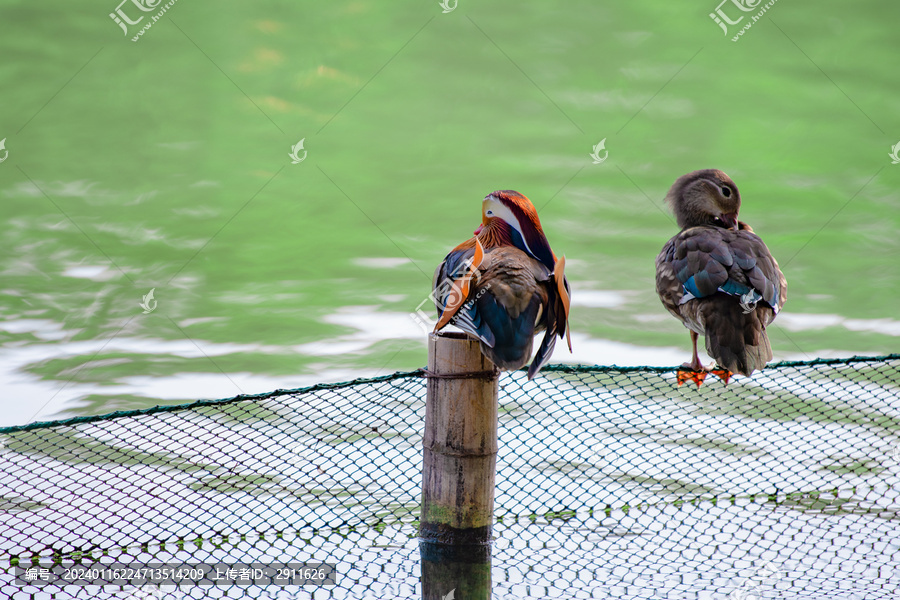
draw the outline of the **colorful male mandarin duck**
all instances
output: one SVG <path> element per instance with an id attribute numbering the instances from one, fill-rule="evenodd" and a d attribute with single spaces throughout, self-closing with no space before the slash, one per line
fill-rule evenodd
<path id="1" fill-rule="evenodd" d="M 676 180 L 665 198 L 671 206 L 681 231 L 666 243 L 656 260 L 656 288 L 663 305 L 689 329 L 693 347 L 693 358 L 678 373 L 679 385 L 688 379 L 701 386 L 707 372 L 712 371 L 726 382 L 733 372 L 748 376 L 765 365 L 773 356 L 766 329 L 786 301 L 787 282 L 766 245 L 747 224 L 737 220 L 741 202 L 739 191 L 733 181 L 722 171 L 708 169 L 689 173 Z M 716 360 L 722 371 L 701 366 L 697 351 L 697 335 L 705 335 L 707 353 Z"/>
<path id="2" fill-rule="evenodd" d="M 565 258 L 556 259 L 544 234 L 536 211 L 530 200 L 516 191 L 493 191 L 482 202 L 482 223 L 475 232 L 475 236 L 453 249 L 435 271 L 433 289 L 439 317 L 435 332 L 450 323 L 479 339 L 482 353 L 501 369 L 516 370 L 525 365 L 531 357 L 534 336 L 541 331 L 547 331 L 528 371 L 528 379 L 532 379 L 551 357 L 558 336 L 566 338 L 571 352 L 568 324 L 570 289 L 564 274 Z"/>

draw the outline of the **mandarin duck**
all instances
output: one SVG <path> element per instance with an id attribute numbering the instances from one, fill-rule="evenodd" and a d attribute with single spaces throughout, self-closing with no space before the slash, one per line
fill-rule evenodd
<path id="1" fill-rule="evenodd" d="M 666 196 L 666 202 L 671 206 L 681 231 L 666 243 L 656 260 L 656 288 L 663 305 L 690 330 L 693 350 L 692 362 L 684 364 L 678 374 L 679 386 L 688 379 L 700 385 L 710 370 L 727 382 L 733 372 L 748 376 L 765 365 L 773 356 L 766 329 L 786 301 L 787 282 L 766 245 L 747 224 L 737 220 L 742 198 L 734 182 L 723 171 L 708 169 L 689 173 L 677 179 Z M 698 357 L 697 335 L 704 335 L 707 353 L 715 359 L 720 369 L 702 366 Z"/>
<path id="2" fill-rule="evenodd" d="M 516 191 L 507 190 L 490 193 L 482 202 L 482 223 L 475 232 L 475 236 L 454 248 L 434 272 L 433 293 L 439 318 L 434 332 L 451 323 L 479 340 L 482 353 L 499 369 L 515 370 L 524 366 L 531 358 L 534 336 L 545 330 L 541 344 L 528 369 L 528 379 L 532 379 L 551 357 L 557 337 L 565 337 L 571 352 L 568 322 L 570 290 L 564 274 L 565 258 L 556 258 L 543 231 L 535 208 L 529 199 Z"/>

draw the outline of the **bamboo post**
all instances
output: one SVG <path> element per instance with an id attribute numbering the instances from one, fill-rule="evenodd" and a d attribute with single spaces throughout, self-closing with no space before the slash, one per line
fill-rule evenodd
<path id="1" fill-rule="evenodd" d="M 439 333 L 429 335 L 428 381 L 423 449 L 423 474 L 420 536 L 423 541 L 454 545 L 484 545 L 490 543 L 492 521 L 497 440 L 498 404 L 498 375 L 492 363 L 481 353 L 478 342 L 463 334 Z"/>
<path id="2" fill-rule="evenodd" d="M 422 557 L 423 598 L 441 600 L 454 588 L 461 599 L 490 598 L 490 546 L 493 518 L 498 416 L 498 372 L 492 363 L 482 355 L 478 342 L 461 333 L 439 333 L 429 335 L 428 379 L 423 447 L 422 500 L 420 519 L 420 546 Z"/>

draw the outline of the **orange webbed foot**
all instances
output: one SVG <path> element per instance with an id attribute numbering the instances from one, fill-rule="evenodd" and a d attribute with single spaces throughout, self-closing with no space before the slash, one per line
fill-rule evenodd
<path id="1" fill-rule="evenodd" d="M 733 373 L 725 369 L 714 369 L 709 371 L 714 375 L 720 378 L 723 382 L 723 384 L 727 385 Z"/>
<path id="2" fill-rule="evenodd" d="M 678 386 L 682 386 L 685 381 L 693 381 L 699 388 L 710 373 L 716 376 L 722 380 L 723 384 L 727 385 L 733 373 L 725 369 L 717 368 L 713 365 L 705 366 L 700 365 L 699 367 L 690 363 L 684 363 L 680 369 L 676 372 Z"/>
<path id="3" fill-rule="evenodd" d="M 697 371 L 692 369 L 690 365 L 686 364 L 680 369 L 676 371 L 678 387 L 682 385 L 687 381 L 693 382 L 699 387 L 702 385 L 709 371 L 703 370 Z"/>

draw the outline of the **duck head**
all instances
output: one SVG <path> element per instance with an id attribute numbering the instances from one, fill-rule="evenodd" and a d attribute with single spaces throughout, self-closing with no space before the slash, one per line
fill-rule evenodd
<path id="1" fill-rule="evenodd" d="M 728 175 L 719 170 L 705 169 L 686 174 L 675 181 L 665 198 L 672 208 L 679 226 L 683 229 L 691 227 L 705 225 L 721 227 L 734 230 L 738 229 L 738 215 L 741 203 L 740 194 L 735 184 Z"/>
<path id="2" fill-rule="evenodd" d="M 513 245 L 545 265 L 552 271 L 555 264 L 555 258 L 541 226 L 536 209 L 528 198 L 518 192 L 510 190 L 494 191 L 484 198 L 482 205 L 482 223 L 474 233 L 485 248 L 507 245 Z"/>

